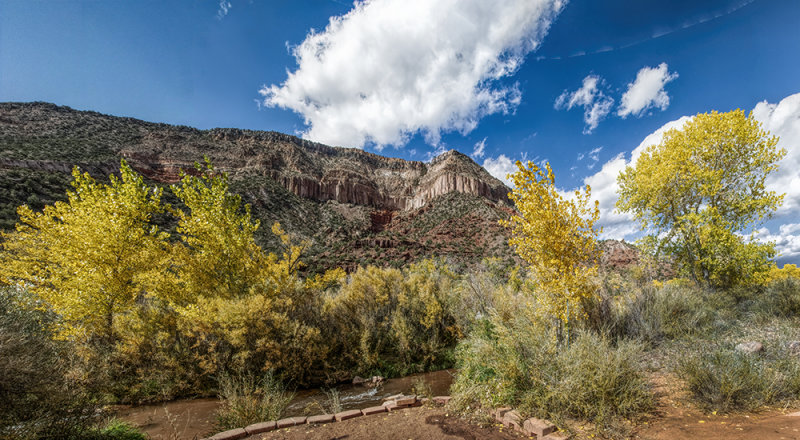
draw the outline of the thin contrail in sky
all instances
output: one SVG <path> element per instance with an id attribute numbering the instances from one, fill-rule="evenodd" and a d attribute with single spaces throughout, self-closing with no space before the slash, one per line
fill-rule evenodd
<path id="1" fill-rule="evenodd" d="M 594 50 L 584 51 L 579 51 L 566 56 L 540 56 L 536 57 L 536 61 L 551 60 L 557 60 L 615 51 L 615 50 L 624 49 L 642 44 L 649 41 L 669 35 L 675 32 L 691 28 L 695 26 L 721 18 L 737 11 L 755 2 L 757 0 L 745 0 L 723 11 L 719 11 L 713 14 L 706 14 L 686 21 L 680 25 L 666 29 L 660 29 L 653 32 L 652 36 L 629 43 L 624 44 L 617 47 L 606 45 Z"/>

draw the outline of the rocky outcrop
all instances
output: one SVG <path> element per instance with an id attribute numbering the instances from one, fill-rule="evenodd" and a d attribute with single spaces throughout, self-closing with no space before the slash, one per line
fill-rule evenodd
<path id="1" fill-rule="evenodd" d="M 603 267 L 615 269 L 623 269 L 636 264 L 639 262 L 639 250 L 634 246 L 623 241 L 610 239 L 602 241 L 599 248 L 602 250 L 601 263 Z"/>

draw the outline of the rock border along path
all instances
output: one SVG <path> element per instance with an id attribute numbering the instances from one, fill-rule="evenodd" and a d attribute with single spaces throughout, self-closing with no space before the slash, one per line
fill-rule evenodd
<path id="1" fill-rule="evenodd" d="M 238 428 L 218 433 L 203 440 L 238 440 L 253 435 L 287 427 L 305 424 L 330 423 L 346 420 L 357 417 L 384 413 L 390 411 L 406 408 L 420 406 L 430 401 L 426 398 L 420 399 L 416 396 L 395 395 L 385 401 L 383 405 L 357 410 L 348 410 L 333 414 L 326 414 L 308 417 L 294 417 L 273 421 L 263 422 L 250 425 L 244 428 Z M 450 401 L 450 396 L 438 396 L 431 399 L 434 404 L 443 405 Z"/>
<path id="2" fill-rule="evenodd" d="M 448 396 L 436 396 L 431 399 L 414 396 L 396 395 L 387 399 L 382 405 L 358 410 L 348 410 L 333 414 L 326 414 L 308 417 L 292 417 L 274 421 L 263 422 L 250 425 L 244 428 L 238 428 L 218 433 L 203 440 L 238 440 L 253 435 L 272 431 L 277 429 L 306 424 L 329 423 L 338 422 L 358 417 L 384 413 L 405 408 L 416 407 L 429 403 L 440 405 L 446 405 L 452 397 Z M 556 427 L 550 421 L 534 418 L 523 419 L 517 411 L 511 408 L 503 407 L 492 411 L 495 420 L 507 427 L 520 432 L 528 436 L 534 436 L 538 440 L 567 440 L 571 437 L 564 433 L 558 432 Z"/>

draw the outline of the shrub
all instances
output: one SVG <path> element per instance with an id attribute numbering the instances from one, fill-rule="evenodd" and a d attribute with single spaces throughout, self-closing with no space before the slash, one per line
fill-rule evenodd
<path id="1" fill-rule="evenodd" d="M 345 377 L 352 374 L 393 376 L 448 367 L 453 365 L 452 352 L 461 333 L 454 312 L 455 275 L 441 262 L 426 260 L 403 270 L 370 266 L 358 269 L 341 288 L 337 294 L 327 297 L 323 313 L 325 322 L 319 326 L 326 331 L 323 339 L 332 342 L 328 352 L 338 354 L 329 360 L 329 369 Z"/>
<path id="2" fill-rule="evenodd" d="M 224 400 L 222 407 L 217 413 L 217 422 L 220 429 L 224 430 L 242 427 L 255 423 L 272 420 L 278 420 L 293 397 L 293 393 L 287 392 L 285 388 L 274 376 L 271 371 L 259 378 L 249 373 L 242 373 L 235 375 L 221 375 L 219 381 L 219 394 Z"/>
<path id="3" fill-rule="evenodd" d="M 463 410 L 479 405 L 484 408 L 505 405 L 516 407 L 526 413 L 558 420 L 568 416 L 595 422 L 605 433 L 618 419 L 635 417 L 653 408 L 652 393 L 639 365 L 642 352 L 640 344 L 624 341 L 615 345 L 608 339 L 589 332 L 578 332 L 570 345 L 558 347 L 553 332 L 523 318 L 506 324 L 495 316 L 486 322 L 485 330 L 477 330 L 459 345 L 457 352 L 459 373 L 451 391 L 454 396 L 454 405 Z"/>
<path id="4" fill-rule="evenodd" d="M 787 359 L 771 360 L 763 358 L 757 355 L 738 352 L 731 349 L 718 347 L 690 357 L 680 363 L 677 372 L 700 407 L 708 411 L 727 412 L 737 410 L 749 410 L 795 396 L 799 390 L 798 383 L 800 372 L 796 363 Z"/>
<path id="5" fill-rule="evenodd" d="M 93 435 L 88 435 L 87 438 L 101 440 L 148 440 L 149 437 L 131 425 L 126 422 L 121 421 L 117 419 L 113 419 L 107 423 L 106 426 L 100 429 Z"/>
<path id="6" fill-rule="evenodd" d="M 9 288 L 0 288 L 0 379 L 0 438 L 9 439 L 58 438 L 77 438 L 89 431 L 94 422 L 95 404 L 82 390 L 85 385 L 70 377 L 69 350 L 65 343 L 53 341 L 48 330 L 56 317 L 34 309 L 38 305 L 27 292 Z"/>
<path id="7" fill-rule="evenodd" d="M 790 317 L 800 315 L 800 278 L 796 278 L 792 276 L 787 276 L 783 277 L 776 277 L 771 281 L 752 299 L 751 310 L 756 313 L 769 317 L 769 316 Z"/>
<path id="8" fill-rule="evenodd" d="M 657 345 L 661 342 L 704 333 L 728 320 L 729 314 L 734 313 L 733 300 L 730 296 L 702 290 L 695 286 L 672 282 L 657 286 L 645 286 L 614 298 L 606 296 L 589 307 L 589 327 L 616 338 L 631 338 L 652 346 Z"/>

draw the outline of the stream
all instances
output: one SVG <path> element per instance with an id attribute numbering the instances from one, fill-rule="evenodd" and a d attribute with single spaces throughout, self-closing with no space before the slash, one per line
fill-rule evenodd
<path id="1" fill-rule="evenodd" d="M 132 406 L 120 406 L 116 412 L 116 417 L 133 424 L 146 433 L 154 440 L 183 439 L 201 438 L 214 431 L 215 413 L 221 404 L 221 400 L 213 398 L 186 399 L 150 405 Z M 385 398 L 400 393 L 411 394 L 416 383 L 421 379 L 429 387 L 433 396 L 449 394 L 449 388 L 453 381 L 454 370 L 443 370 L 433 372 L 417 374 L 385 381 L 377 387 L 347 384 L 334 387 L 338 392 L 342 410 L 365 408 L 380 405 Z M 282 417 L 323 414 L 329 397 L 321 389 L 298 390 Z"/>

